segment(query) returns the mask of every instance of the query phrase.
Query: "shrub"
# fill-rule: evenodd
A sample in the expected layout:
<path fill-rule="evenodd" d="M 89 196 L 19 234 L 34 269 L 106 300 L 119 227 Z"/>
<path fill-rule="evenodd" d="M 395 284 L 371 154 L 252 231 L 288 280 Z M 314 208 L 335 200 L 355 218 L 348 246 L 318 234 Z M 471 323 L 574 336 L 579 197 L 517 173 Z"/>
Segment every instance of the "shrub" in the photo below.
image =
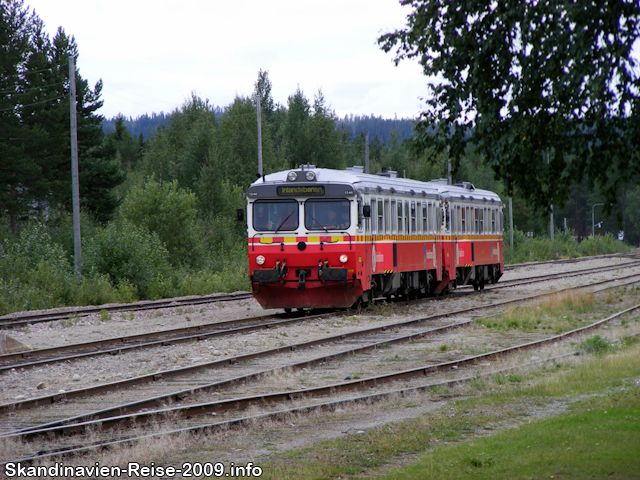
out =
<path fill-rule="evenodd" d="M 119 209 L 119 215 L 124 221 L 145 229 L 157 236 L 170 254 L 169 259 L 173 265 L 185 264 L 192 265 L 198 260 L 198 238 L 195 228 L 197 214 L 195 194 L 183 189 L 179 189 L 176 181 L 169 183 L 160 184 L 152 178 L 145 184 L 130 191 Z"/>
<path fill-rule="evenodd" d="M 12 311 L 49 308 L 69 304 L 73 300 L 78 281 L 61 245 L 53 242 L 45 226 L 39 223 L 34 223 L 21 230 L 17 237 L 7 237 L 0 246 L 0 313 Z"/>
<path fill-rule="evenodd" d="M 125 278 L 121 280 L 117 287 L 113 286 L 108 275 L 104 274 L 94 274 L 83 277 L 75 299 L 76 305 L 100 305 L 110 303 L 127 303 L 137 300 L 137 288 L 129 283 L 129 281 Z"/>
<path fill-rule="evenodd" d="M 613 345 L 608 339 L 600 337 L 599 335 L 595 335 L 581 342 L 580 347 L 585 353 L 600 356 L 604 355 L 609 352 L 613 350 Z"/>
<path fill-rule="evenodd" d="M 138 291 L 141 298 L 158 298 L 172 292 L 167 287 L 167 279 L 171 279 L 171 269 L 168 252 L 156 234 L 150 233 L 145 229 L 126 221 L 119 221 L 110 223 L 93 238 L 87 244 L 85 259 L 85 271 L 90 275 L 107 275 L 116 287 L 131 294 L 133 286 Z"/>
<path fill-rule="evenodd" d="M 622 242 L 615 240 L 611 234 L 592 237 L 579 243 L 572 235 L 571 231 L 563 233 L 558 231 L 554 236 L 553 242 L 548 237 L 540 237 L 528 238 L 523 231 L 514 230 L 514 246 L 510 247 L 508 231 L 504 233 L 504 259 L 506 264 L 551 260 L 561 258 L 573 258 L 583 256 L 605 254 L 628 251 L 629 247 Z"/>

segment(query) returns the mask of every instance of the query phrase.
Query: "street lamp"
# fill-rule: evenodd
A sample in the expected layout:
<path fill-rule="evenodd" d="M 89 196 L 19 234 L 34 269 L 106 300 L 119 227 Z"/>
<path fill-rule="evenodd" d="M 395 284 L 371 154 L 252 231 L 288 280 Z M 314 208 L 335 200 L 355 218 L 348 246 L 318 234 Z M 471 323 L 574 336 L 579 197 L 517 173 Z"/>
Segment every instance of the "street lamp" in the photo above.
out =
<path fill-rule="evenodd" d="M 592 235 L 595 236 L 595 228 L 594 213 L 595 207 L 605 205 L 602 203 L 597 203 L 592 206 Z"/>

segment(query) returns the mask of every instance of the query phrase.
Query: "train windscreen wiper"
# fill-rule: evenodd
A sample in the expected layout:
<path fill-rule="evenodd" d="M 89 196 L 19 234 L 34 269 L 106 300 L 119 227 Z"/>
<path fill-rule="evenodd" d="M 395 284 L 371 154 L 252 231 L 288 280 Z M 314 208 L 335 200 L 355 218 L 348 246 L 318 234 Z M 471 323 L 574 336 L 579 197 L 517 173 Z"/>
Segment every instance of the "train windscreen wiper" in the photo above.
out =
<path fill-rule="evenodd" d="M 327 228 L 321 224 L 314 218 L 312 214 L 308 213 L 309 217 L 326 232 L 329 233 Z"/>
<path fill-rule="evenodd" d="M 294 212 L 295 211 L 291 211 L 289 215 L 281 222 L 275 230 L 274 233 L 277 233 L 278 231 L 284 224 L 292 215 Z"/>

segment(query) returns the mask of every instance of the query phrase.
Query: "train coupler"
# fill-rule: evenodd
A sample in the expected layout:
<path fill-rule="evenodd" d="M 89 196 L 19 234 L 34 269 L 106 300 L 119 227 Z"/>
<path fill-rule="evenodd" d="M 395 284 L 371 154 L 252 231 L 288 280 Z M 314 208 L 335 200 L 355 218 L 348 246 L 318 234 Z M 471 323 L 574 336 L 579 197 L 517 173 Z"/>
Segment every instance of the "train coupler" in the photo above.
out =
<path fill-rule="evenodd" d="M 298 272 L 298 281 L 299 279 L 298 289 L 305 289 L 306 287 L 306 270 L 302 269 L 301 268 Z"/>

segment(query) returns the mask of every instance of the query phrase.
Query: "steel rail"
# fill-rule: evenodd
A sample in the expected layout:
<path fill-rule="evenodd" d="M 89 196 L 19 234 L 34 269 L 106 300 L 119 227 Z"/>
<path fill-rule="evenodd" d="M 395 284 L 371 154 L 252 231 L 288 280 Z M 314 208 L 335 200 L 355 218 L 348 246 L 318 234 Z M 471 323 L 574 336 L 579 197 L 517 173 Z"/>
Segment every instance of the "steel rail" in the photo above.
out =
<path fill-rule="evenodd" d="M 253 424 L 257 421 L 266 420 L 284 420 L 290 415 L 306 414 L 316 411 L 331 412 L 340 407 L 352 406 L 361 403 L 367 405 L 373 402 L 380 401 L 399 395 L 404 396 L 427 392 L 438 387 L 450 387 L 473 381 L 480 377 L 492 376 L 523 367 L 551 362 L 577 355 L 577 352 L 566 354 L 499 370 L 483 373 L 477 375 L 411 387 L 328 402 L 319 403 L 267 413 L 233 419 L 220 422 L 189 427 L 112 441 L 94 443 L 90 445 L 66 447 L 41 451 L 37 455 L 9 461 L 0 462 L 0 466 L 9 463 L 15 463 L 30 464 L 37 460 L 54 459 L 103 450 L 118 446 L 132 445 L 136 442 L 171 435 L 177 435 L 187 433 L 214 433 L 221 430 L 227 430 Z"/>
<path fill-rule="evenodd" d="M 60 320 L 65 320 L 72 316 L 86 316 L 104 311 L 110 312 L 133 311 L 178 307 L 211 303 L 230 301 L 249 299 L 253 298 L 252 294 L 245 292 L 234 294 L 228 294 L 224 295 L 216 294 L 194 298 L 178 299 L 170 299 L 154 301 L 144 301 L 126 304 L 111 306 L 85 307 L 66 309 L 62 311 L 39 313 L 27 313 L 16 316 L 7 315 L 0 317 L 0 329 L 6 329 L 23 326 L 31 324 Z"/>
<path fill-rule="evenodd" d="M 86 397 L 117 390 L 191 374 L 199 371 L 223 367 L 293 350 L 300 350 L 324 344 L 382 332 L 386 330 L 410 326 L 428 321 L 462 314 L 477 310 L 494 308 L 506 304 L 530 300 L 567 291 L 591 287 L 622 280 L 624 279 L 605 280 L 591 284 L 575 287 L 571 287 L 551 292 L 464 309 L 381 326 L 323 338 L 298 344 L 294 344 L 263 351 L 175 369 L 157 372 L 133 378 L 55 394 L 27 399 L 0 405 L 0 415 L 20 410 L 25 410 L 55 404 L 62 401 Z M 147 402 L 156 406 L 167 401 L 179 401 L 187 395 L 199 391 L 199 387 L 133 403 Z M 615 285 L 604 289 L 615 288 L 639 282 L 635 280 L 622 285 Z M 636 274 L 625 277 L 627 279 L 640 276 Z M 138 406 L 139 409 L 146 406 Z"/>
<path fill-rule="evenodd" d="M 143 409 L 158 408 L 172 401 L 176 402 L 184 400 L 188 396 L 200 392 L 215 391 L 241 384 L 284 369 L 299 369 L 336 360 L 351 355 L 377 349 L 386 344 L 397 344 L 409 342 L 416 339 L 438 334 L 469 325 L 472 321 L 456 323 L 390 339 L 363 346 L 297 363 L 258 372 L 160 396 L 141 400 L 118 406 L 92 412 L 85 414 L 19 430 L 24 432 L 49 427 L 60 427 L 68 423 L 77 422 L 84 422 L 90 419 L 100 419 L 115 416 L 120 417 L 124 414 L 138 412 Z M 408 326 L 430 320 L 467 313 L 481 309 L 485 309 L 547 296 L 563 292 L 559 291 L 503 301 L 495 304 L 469 308 L 447 313 L 415 319 L 390 325 L 352 332 L 338 336 L 321 339 L 296 345 L 291 345 L 231 359 L 220 360 L 212 363 L 220 365 L 227 365 L 246 358 L 251 359 L 291 350 L 307 348 L 330 341 L 361 336 L 365 333 L 379 333 L 389 329 Z M 563 290 L 571 290 L 585 287 L 571 287 Z M 185 369 L 206 367 L 205 364 Z M 154 415 L 154 411 L 149 413 L 138 416 Z M 601 290 L 620 287 L 618 286 L 606 287 Z M 167 374 L 174 374 L 170 370 Z"/>
<path fill-rule="evenodd" d="M 618 253 L 589 256 L 545 261 L 538 261 L 526 262 L 515 264 L 504 264 L 504 270 L 511 270 L 516 268 L 532 266 L 536 266 L 550 264 L 579 263 L 583 261 L 586 261 L 598 259 L 604 259 L 620 257 L 621 258 L 638 258 L 638 250 L 626 253 Z"/>
<path fill-rule="evenodd" d="M 125 336 L 112 337 L 99 340 L 73 344 L 68 344 L 59 346 L 28 350 L 0 355 L 0 364 L 7 361 L 13 360 L 17 360 L 71 351 L 81 351 L 113 345 L 126 346 L 143 340 L 147 340 L 156 337 L 166 337 L 166 341 L 170 341 L 172 337 L 179 338 L 180 335 L 196 332 L 201 332 L 210 331 L 233 325 L 239 325 L 244 323 L 261 322 L 272 319 L 281 319 L 285 317 L 304 319 L 303 315 L 299 316 L 292 314 L 275 314 L 271 315 L 262 315 L 214 322 L 185 327 L 181 327 Z M 65 357 L 66 360 L 74 357 Z"/>
<path fill-rule="evenodd" d="M 187 418 L 206 414 L 224 412 L 243 409 L 255 405 L 262 405 L 330 395 L 366 388 L 372 388 L 382 384 L 431 375 L 442 371 L 471 366 L 482 360 L 493 360 L 517 352 L 545 346 L 583 333 L 596 328 L 614 319 L 640 308 L 640 303 L 585 326 L 546 338 L 459 359 L 351 381 L 291 391 L 262 394 L 178 407 L 168 408 L 151 412 L 142 412 L 135 415 L 128 415 L 85 421 L 78 423 L 9 434 L 2 438 L 30 441 L 43 436 L 65 436 L 84 433 L 89 429 L 101 428 L 100 429 L 128 427 L 143 425 L 152 420 L 160 421 L 167 416 Z"/>
<path fill-rule="evenodd" d="M 251 317 L 200 325 L 126 336 L 115 337 L 89 342 L 19 352 L 0 355 L 0 374 L 15 368 L 29 368 L 76 359 L 111 354 L 117 354 L 134 349 L 149 348 L 160 345 L 168 345 L 199 340 L 206 338 L 202 332 L 227 325 L 233 325 L 271 318 L 281 318 L 282 314 Z M 526 281 L 518 280 L 512 280 L 491 286 L 488 290 L 500 289 L 512 286 L 514 281 L 518 285 L 523 285 L 550 280 L 558 277 L 562 278 L 587 274 L 595 271 L 604 272 L 620 268 L 620 266 L 592 268 L 580 271 L 546 275 L 533 277 Z M 36 360 L 23 363 L 2 363 L 13 360 L 19 360 L 70 351 L 84 351 L 110 345 L 118 345 L 117 347 L 104 350 L 94 350 L 89 352 L 59 357 L 51 357 L 41 360 Z M 190 332 L 201 332 L 197 335 L 184 336 L 144 343 L 135 343 L 146 339 L 176 335 Z M 281 323 L 268 323 L 254 326 L 256 330 L 273 326 L 285 325 L 293 322 L 284 319 Z M 311 319 L 318 318 L 329 313 L 309 316 L 302 316 L 291 317 L 295 319 Z M 243 333 L 242 330 L 220 332 L 211 336 L 239 333 Z M 633 265 L 625 264 L 624 266 L 638 266 L 640 262 L 629 262 Z M 449 295 L 457 296 L 462 294 L 453 293 Z"/>
<path fill-rule="evenodd" d="M 214 294 L 195 298 L 175 299 L 166 299 L 154 301 L 143 301 L 120 305 L 110 306 L 84 307 L 74 307 L 54 312 L 36 313 L 25 313 L 17 316 L 12 314 L 0 316 L 0 329 L 9 329 L 24 326 L 31 324 L 67 319 L 71 316 L 86 316 L 92 314 L 99 313 L 104 310 L 108 312 L 133 311 L 168 308 L 228 301 L 240 300 L 253 298 L 252 294 L 245 291 L 233 294 Z M 581 257 L 574 259 L 555 260 L 546 262 L 532 262 L 517 264 L 505 265 L 505 271 L 520 267 L 547 264 L 575 263 L 592 259 L 619 257 L 635 257 L 635 253 L 629 254 L 611 254 L 588 257 Z"/>
<path fill-rule="evenodd" d="M 25 363 L 11 364 L 0 366 L 0 374 L 15 369 L 31 368 L 43 365 L 68 361 L 77 359 L 93 357 L 105 355 L 115 355 L 133 350 L 173 345 L 183 343 L 188 343 L 223 336 L 237 334 L 266 329 L 275 328 L 293 323 L 321 318 L 334 313 L 321 314 L 297 317 L 270 322 L 243 326 L 229 329 L 208 331 L 201 332 L 194 335 L 178 336 L 153 341 L 144 343 L 121 345 L 112 348 L 90 352 L 79 353 L 68 356 L 43 359 Z M 9 354 L 18 358 L 22 357 L 17 354 Z M 33 351 L 22 352 L 27 354 L 35 351 Z M 232 324 L 237 321 L 227 321 Z"/>
<path fill-rule="evenodd" d="M 601 267 L 596 267 L 580 270 L 569 272 L 562 272 L 528 277 L 529 281 L 522 281 L 522 279 L 503 280 L 496 284 L 490 284 L 497 286 L 511 286 L 510 283 L 524 284 L 533 283 L 533 281 L 544 281 L 571 276 L 577 276 L 584 275 L 595 272 L 605 272 L 622 268 L 634 267 L 640 265 L 640 261 L 636 260 L 613 266 Z"/>

